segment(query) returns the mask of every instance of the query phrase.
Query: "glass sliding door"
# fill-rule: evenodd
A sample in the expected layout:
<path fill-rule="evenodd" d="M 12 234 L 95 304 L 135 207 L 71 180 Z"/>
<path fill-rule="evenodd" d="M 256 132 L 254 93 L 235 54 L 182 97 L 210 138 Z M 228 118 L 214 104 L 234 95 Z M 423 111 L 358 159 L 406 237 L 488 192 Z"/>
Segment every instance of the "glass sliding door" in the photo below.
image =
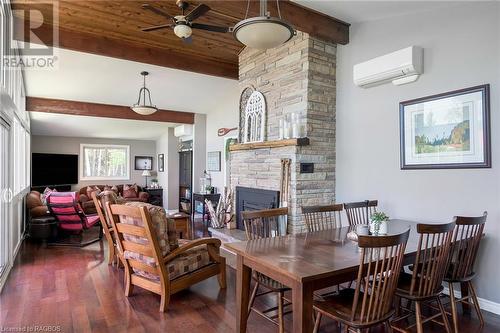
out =
<path fill-rule="evenodd" d="M 12 197 L 12 193 L 9 181 L 9 145 L 10 129 L 9 125 L 0 118 L 0 278 L 2 277 L 9 263 L 10 253 L 9 238 L 9 213 L 10 201 Z"/>

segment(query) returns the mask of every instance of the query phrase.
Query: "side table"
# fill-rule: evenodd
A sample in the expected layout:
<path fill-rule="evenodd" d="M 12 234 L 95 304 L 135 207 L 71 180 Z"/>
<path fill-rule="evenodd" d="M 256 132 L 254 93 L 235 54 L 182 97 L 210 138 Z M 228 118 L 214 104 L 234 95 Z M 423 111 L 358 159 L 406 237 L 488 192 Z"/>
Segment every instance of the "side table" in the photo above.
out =
<path fill-rule="evenodd" d="M 180 213 L 167 214 L 167 218 L 170 219 L 174 220 L 175 224 L 176 231 L 179 237 L 179 238 L 188 239 L 192 239 L 193 237 L 191 234 L 191 229 L 190 216 L 187 214 L 182 212 L 178 212 Z"/>

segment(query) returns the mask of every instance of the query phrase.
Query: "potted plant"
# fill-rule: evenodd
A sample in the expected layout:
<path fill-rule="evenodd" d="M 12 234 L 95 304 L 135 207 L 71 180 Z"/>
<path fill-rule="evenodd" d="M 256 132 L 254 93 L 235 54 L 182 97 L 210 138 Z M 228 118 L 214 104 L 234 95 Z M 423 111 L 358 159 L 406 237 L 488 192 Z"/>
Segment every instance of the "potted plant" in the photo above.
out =
<path fill-rule="evenodd" d="M 387 234 L 387 230 L 388 228 L 387 223 L 389 219 L 389 215 L 388 217 L 384 212 L 375 212 L 375 213 L 371 215 L 370 232 L 375 235 L 379 235 L 379 234 L 383 235 Z"/>

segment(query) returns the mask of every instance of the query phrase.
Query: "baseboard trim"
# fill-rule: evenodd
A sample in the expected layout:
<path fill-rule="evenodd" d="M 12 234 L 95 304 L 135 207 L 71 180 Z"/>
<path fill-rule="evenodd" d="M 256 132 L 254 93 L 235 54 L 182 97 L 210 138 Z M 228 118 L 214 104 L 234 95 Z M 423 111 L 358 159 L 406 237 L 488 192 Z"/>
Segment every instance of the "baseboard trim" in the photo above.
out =
<path fill-rule="evenodd" d="M 478 297 L 479 304 L 482 310 L 495 314 L 500 315 L 500 303 L 498 303 L 482 298 Z M 461 298 L 461 294 L 460 290 L 455 290 L 454 293 L 456 298 Z M 448 287 L 444 287 L 443 293 L 447 295 L 449 295 L 449 291 Z"/>

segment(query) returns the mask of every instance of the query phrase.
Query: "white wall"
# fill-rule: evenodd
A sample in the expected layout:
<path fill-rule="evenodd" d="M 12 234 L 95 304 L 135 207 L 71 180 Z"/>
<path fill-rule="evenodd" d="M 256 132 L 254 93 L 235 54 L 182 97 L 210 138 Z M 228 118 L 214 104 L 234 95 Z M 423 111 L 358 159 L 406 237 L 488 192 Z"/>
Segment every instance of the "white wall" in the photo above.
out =
<path fill-rule="evenodd" d="M 200 114 L 195 114 L 195 121 L 193 133 L 193 177 L 192 188 L 193 192 L 200 192 L 200 178 L 204 176 L 204 172 L 206 169 L 206 142 L 207 138 L 206 125 L 206 115 Z"/>
<path fill-rule="evenodd" d="M 239 96 L 238 91 L 236 88 L 235 91 L 228 95 L 226 99 L 217 106 L 219 107 L 207 115 L 206 126 L 206 140 L 207 152 L 220 151 L 221 153 L 221 172 L 211 171 L 209 172 L 212 179 L 212 185 L 217 188 L 219 192 L 222 192 L 224 185 L 225 172 L 224 167 L 226 161 L 225 156 L 224 138 L 238 136 L 238 130 L 231 132 L 222 138 L 217 135 L 217 130 L 220 128 L 231 128 L 238 127 L 239 119 Z"/>
<path fill-rule="evenodd" d="M 168 174 L 168 182 L 169 186 L 168 197 L 168 210 L 179 210 L 179 163 L 178 142 L 178 138 L 174 136 L 174 128 L 170 128 L 168 135 L 168 150 L 166 156 L 166 161 L 167 165 L 165 166 Z"/>
<path fill-rule="evenodd" d="M 500 138 L 499 96 L 500 58 L 499 50 L 500 6 L 497 2 L 484 3 L 462 3 L 440 10 L 352 25 L 349 45 L 338 48 L 337 105 L 337 183 L 336 190 L 338 202 L 376 198 L 380 200 L 381 208 L 394 218 L 403 218 L 420 221 L 450 221 L 454 215 L 480 215 L 486 209 L 489 213 L 486 230 L 487 236 L 484 240 L 478 263 L 477 289 L 480 297 L 495 302 L 500 302 L 500 290 L 496 278 L 500 273 L 497 257 L 500 251 L 500 156 L 497 143 Z M 485 83 L 491 84 L 491 115 L 492 169 L 423 170 L 400 170 L 399 149 L 399 102 Z M 410 45 L 417 45 L 425 48 L 425 74 L 415 83 L 398 87 L 389 84 L 368 89 L 356 88 L 352 81 L 352 66 L 360 62 Z"/>
<path fill-rule="evenodd" d="M 157 165 L 156 146 L 154 141 L 142 140 L 130 140 L 110 139 L 90 138 L 68 137 L 44 136 L 32 136 L 31 144 L 33 153 L 47 153 L 70 154 L 80 154 L 80 143 L 101 144 L 107 144 L 130 145 L 130 180 L 126 180 L 114 181 L 110 180 L 106 181 L 81 181 L 79 178 L 79 183 L 72 188 L 78 191 L 81 187 L 89 185 L 136 183 L 142 187 L 145 183 L 145 179 L 142 175 L 142 170 L 134 170 L 134 156 L 153 156 L 153 164 L 152 177 L 148 177 L 148 184 L 151 179 L 156 177 Z"/>
<path fill-rule="evenodd" d="M 159 184 L 163 189 L 163 205 L 166 210 L 178 210 L 179 202 L 179 156 L 177 146 L 178 140 L 174 135 L 174 128 L 171 128 L 156 141 L 156 150 L 157 154 L 164 154 L 164 172 L 158 172 L 158 178 Z"/>
<path fill-rule="evenodd" d="M 163 134 L 160 138 L 156 140 L 156 158 L 158 158 L 158 154 L 164 154 L 164 171 L 162 172 L 157 171 L 157 175 L 156 179 L 158 180 L 158 184 L 163 188 L 163 207 L 168 210 L 168 195 L 169 191 L 168 176 L 169 171 L 168 164 L 168 143 L 169 145 L 168 131 Z"/>

